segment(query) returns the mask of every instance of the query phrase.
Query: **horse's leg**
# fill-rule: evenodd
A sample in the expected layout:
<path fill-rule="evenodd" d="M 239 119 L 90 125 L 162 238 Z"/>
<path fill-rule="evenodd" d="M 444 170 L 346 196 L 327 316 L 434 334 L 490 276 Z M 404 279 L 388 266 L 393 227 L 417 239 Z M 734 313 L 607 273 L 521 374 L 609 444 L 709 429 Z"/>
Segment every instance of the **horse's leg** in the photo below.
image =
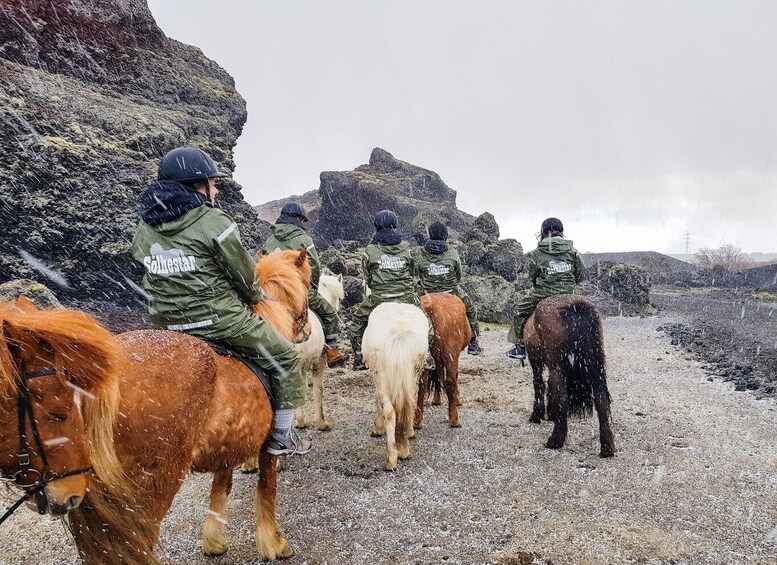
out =
<path fill-rule="evenodd" d="M 314 400 L 314 408 L 316 416 L 316 429 L 320 431 L 327 431 L 331 430 L 331 426 L 326 422 L 323 409 L 323 379 L 324 369 L 326 365 L 326 355 L 323 353 L 313 366 L 312 371 L 313 392 Z"/>
<path fill-rule="evenodd" d="M 383 403 L 380 391 L 376 388 L 375 403 L 375 408 L 374 425 L 371 434 L 374 437 L 382 437 L 386 432 L 385 419 L 383 413 Z"/>
<path fill-rule="evenodd" d="M 413 426 L 414 404 L 414 399 L 412 397 L 399 400 L 400 405 L 396 409 L 396 443 L 397 457 L 403 460 L 410 458 L 410 446 L 409 441 L 411 436 L 414 432 Z"/>
<path fill-rule="evenodd" d="M 414 422 L 413 424 L 416 429 L 421 429 L 423 426 L 423 412 L 424 402 L 428 393 L 429 381 L 429 375 L 427 370 L 423 370 L 419 379 L 419 384 L 417 400 L 415 410 Z"/>
<path fill-rule="evenodd" d="M 387 446 L 385 470 L 391 471 L 396 470 L 398 454 L 397 452 L 396 437 L 397 415 L 388 393 L 382 393 L 382 403 L 383 405 L 382 414 L 385 423 L 386 443 Z"/>
<path fill-rule="evenodd" d="M 534 404 L 532 414 L 529 420 L 532 423 L 539 423 L 545 418 L 545 402 L 546 386 L 543 377 L 543 364 L 541 360 L 530 357 L 529 358 L 533 374 L 534 396 Z"/>
<path fill-rule="evenodd" d="M 259 474 L 255 499 L 256 519 L 256 545 L 259 556 L 263 560 L 271 560 L 290 557 L 294 552 L 282 535 L 277 526 L 275 514 L 275 507 L 277 483 L 277 476 L 276 457 L 262 451 L 259 456 Z"/>
<path fill-rule="evenodd" d="M 434 378 L 432 378 L 432 385 L 434 389 L 431 404 L 434 405 L 441 405 L 442 403 L 441 397 L 442 385 L 442 380 L 443 372 L 442 368 L 439 364 L 434 370 Z"/>
<path fill-rule="evenodd" d="M 549 367 L 548 392 L 549 392 L 548 403 L 548 417 L 554 421 L 554 427 L 552 432 L 546 443 L 546 447 L 555 449 L 563 446 L 566 439 L 568 428 L 568 421 L 569 400 L 566 387 L 566 381 L 560 367 Z"/>
<path fill-rule="evenodd" d="M 458 369 L 458 359 L 449 358 L 445 359 L 445 364 L 442 371 L 442 376 L 448 402 L 448 417 L 450 427 L 457 428 L 462 426 L 458 415 L 458 385 L 457 381 Z"/>
<path fill-rule="evenodd" d="M 228 497 L 232 487 L 232 468 L 225 470 L 214 473 L 210 497 L 209 513 L 202 531 L 202 548 L 204 554 L 210 556 L 221 555 L 227 551 L 225 526 L 226 522 L 224 518 Z"/>
<path fill-rule="evenodd" d="M 601 446 L 600 457 L 610 457 L 614 455 L 615 451 L 615 446 L 614 435 L 610 426 L 610 396 L 603 377 L 594 383 L 594 404 L 598 416 L 600 431 L 600 444 Z"/>

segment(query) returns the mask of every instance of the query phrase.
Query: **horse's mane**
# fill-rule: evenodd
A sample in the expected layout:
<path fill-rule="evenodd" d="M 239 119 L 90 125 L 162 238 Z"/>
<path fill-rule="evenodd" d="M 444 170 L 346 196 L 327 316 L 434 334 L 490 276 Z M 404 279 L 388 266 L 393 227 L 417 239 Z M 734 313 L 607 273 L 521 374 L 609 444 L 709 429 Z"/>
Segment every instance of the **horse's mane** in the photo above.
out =
<path fill-rule="evenodd" d="M 319 280 L 318 287 L 319 294 L 333 306 L 338 307 L 344 297 L 344 289 L 340 278 L 333 275 L 322 274 Z"/>
<path fill-rule="evenodd" d="M 256 266 L 256 272 L 262 292 L 266 297 L 253 307 L 255 313 L 264 319 L 289 341 L 295 340 L 293 318 L 289 315 L 289 311 L 298 314 L 304 311 L 307 307 L 307 293 L 311 277 L 311 268 L 307 260 L 307 252 L 287 251 L 261 256 Z"/>
<path fill-rule="evenodd" d="M 112 334 L 88 314 L 79 311 L 63 309 L 43 310 L 28 306 L 22 307 L 12 303 L 1 303 L 0 308 L 0 324 L 4 328 L 0 340 L 0 384 L 5 392 L 16 393 L 19 375 L 10 347 L 15 342 L 20 342 L 22 336 L 30 336 L 36 343 L 45 344 L 53 351 L 57 377 L 69 382 L 79 392 L 83 391 L 82 403 L 93 465 L 97 474 L 105 481 L 121 483 L 122 472 L 113 447 L 113 427 L 118 409 L 119 398 L 118 387 L 118 374 L 122 364 L 122 353 Z"/>

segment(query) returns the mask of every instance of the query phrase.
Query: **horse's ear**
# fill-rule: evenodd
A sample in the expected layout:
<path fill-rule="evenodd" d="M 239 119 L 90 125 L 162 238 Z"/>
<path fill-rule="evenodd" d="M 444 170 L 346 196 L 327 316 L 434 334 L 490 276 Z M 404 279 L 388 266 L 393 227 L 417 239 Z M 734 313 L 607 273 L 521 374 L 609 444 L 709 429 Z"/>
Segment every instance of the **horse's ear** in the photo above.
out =
<path fill-rule="evenodd" d="M 20 310 L 24 312 L 33 312 L 39 309 L 30 299 L 23 295 L 20 295 L 15 302 L 15 306 Z"/>
<path fill-rule="evenodd" d="M 300 251 L 299 255 L 295 261 L 295 263 L 294 263 L 296 267 L 300 267 L 304 264 L 307 259 L 308 254 L 307 249 L 304 249 Z"/>
<path fill-rule="evenodd" d="M 342 273 L 341 273 L 337 275 L 338 280 L 341 284 L 343 281 L 343 277 Z"/>

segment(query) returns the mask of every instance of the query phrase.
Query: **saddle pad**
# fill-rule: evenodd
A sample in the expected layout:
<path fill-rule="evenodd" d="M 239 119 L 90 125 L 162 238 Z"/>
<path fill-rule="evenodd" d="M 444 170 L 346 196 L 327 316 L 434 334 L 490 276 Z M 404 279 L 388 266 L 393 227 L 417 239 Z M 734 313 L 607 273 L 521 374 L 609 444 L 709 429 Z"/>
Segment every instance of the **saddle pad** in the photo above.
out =
<path fill-rule="evenodd" d="M 205 341 L 218 355 L 233 357 L 240 361 L 251 370 L 260 381 L 265 389 L 271 404 L 273 407 L 275 401 L 272 389 L 270 377 L 257 363 L 250 358 L 232 349 L 227 344 Z"/>

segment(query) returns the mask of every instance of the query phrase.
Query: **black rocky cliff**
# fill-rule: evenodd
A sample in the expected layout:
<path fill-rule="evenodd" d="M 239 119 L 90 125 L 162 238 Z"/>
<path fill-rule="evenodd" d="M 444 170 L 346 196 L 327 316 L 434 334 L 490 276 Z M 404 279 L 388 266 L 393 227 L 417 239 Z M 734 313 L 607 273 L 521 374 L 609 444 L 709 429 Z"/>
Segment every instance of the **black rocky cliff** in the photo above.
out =
<path fill-rule="evenodd" d="M 106 298 L 122 301 L 133 293 L 124 277 L 138 282 L 140 276 L 130 257 L 129 245 L 137 220 L 137 202 L 143 187 L 154 178 L 159 157 L 176 146 L 193 145 L 207 150 L 224 170 L 233 170 L 232 149 L 247 118 L 245 102 L 235 90 L 232 78 L 198 49 L 167 38 L 154 21 L 145 0 L 0 0 L 0 201 L 0 282 L 23 277 L 63 283 L 57 294 L 73 298 Z M 226 181 L 220 204 L 238 221 L 247 247 L 253 248 L 268 234 L 268 225 L 258 221 L 234 182 Z M 63 276 L 59 280 L 47 267 Z"/>

